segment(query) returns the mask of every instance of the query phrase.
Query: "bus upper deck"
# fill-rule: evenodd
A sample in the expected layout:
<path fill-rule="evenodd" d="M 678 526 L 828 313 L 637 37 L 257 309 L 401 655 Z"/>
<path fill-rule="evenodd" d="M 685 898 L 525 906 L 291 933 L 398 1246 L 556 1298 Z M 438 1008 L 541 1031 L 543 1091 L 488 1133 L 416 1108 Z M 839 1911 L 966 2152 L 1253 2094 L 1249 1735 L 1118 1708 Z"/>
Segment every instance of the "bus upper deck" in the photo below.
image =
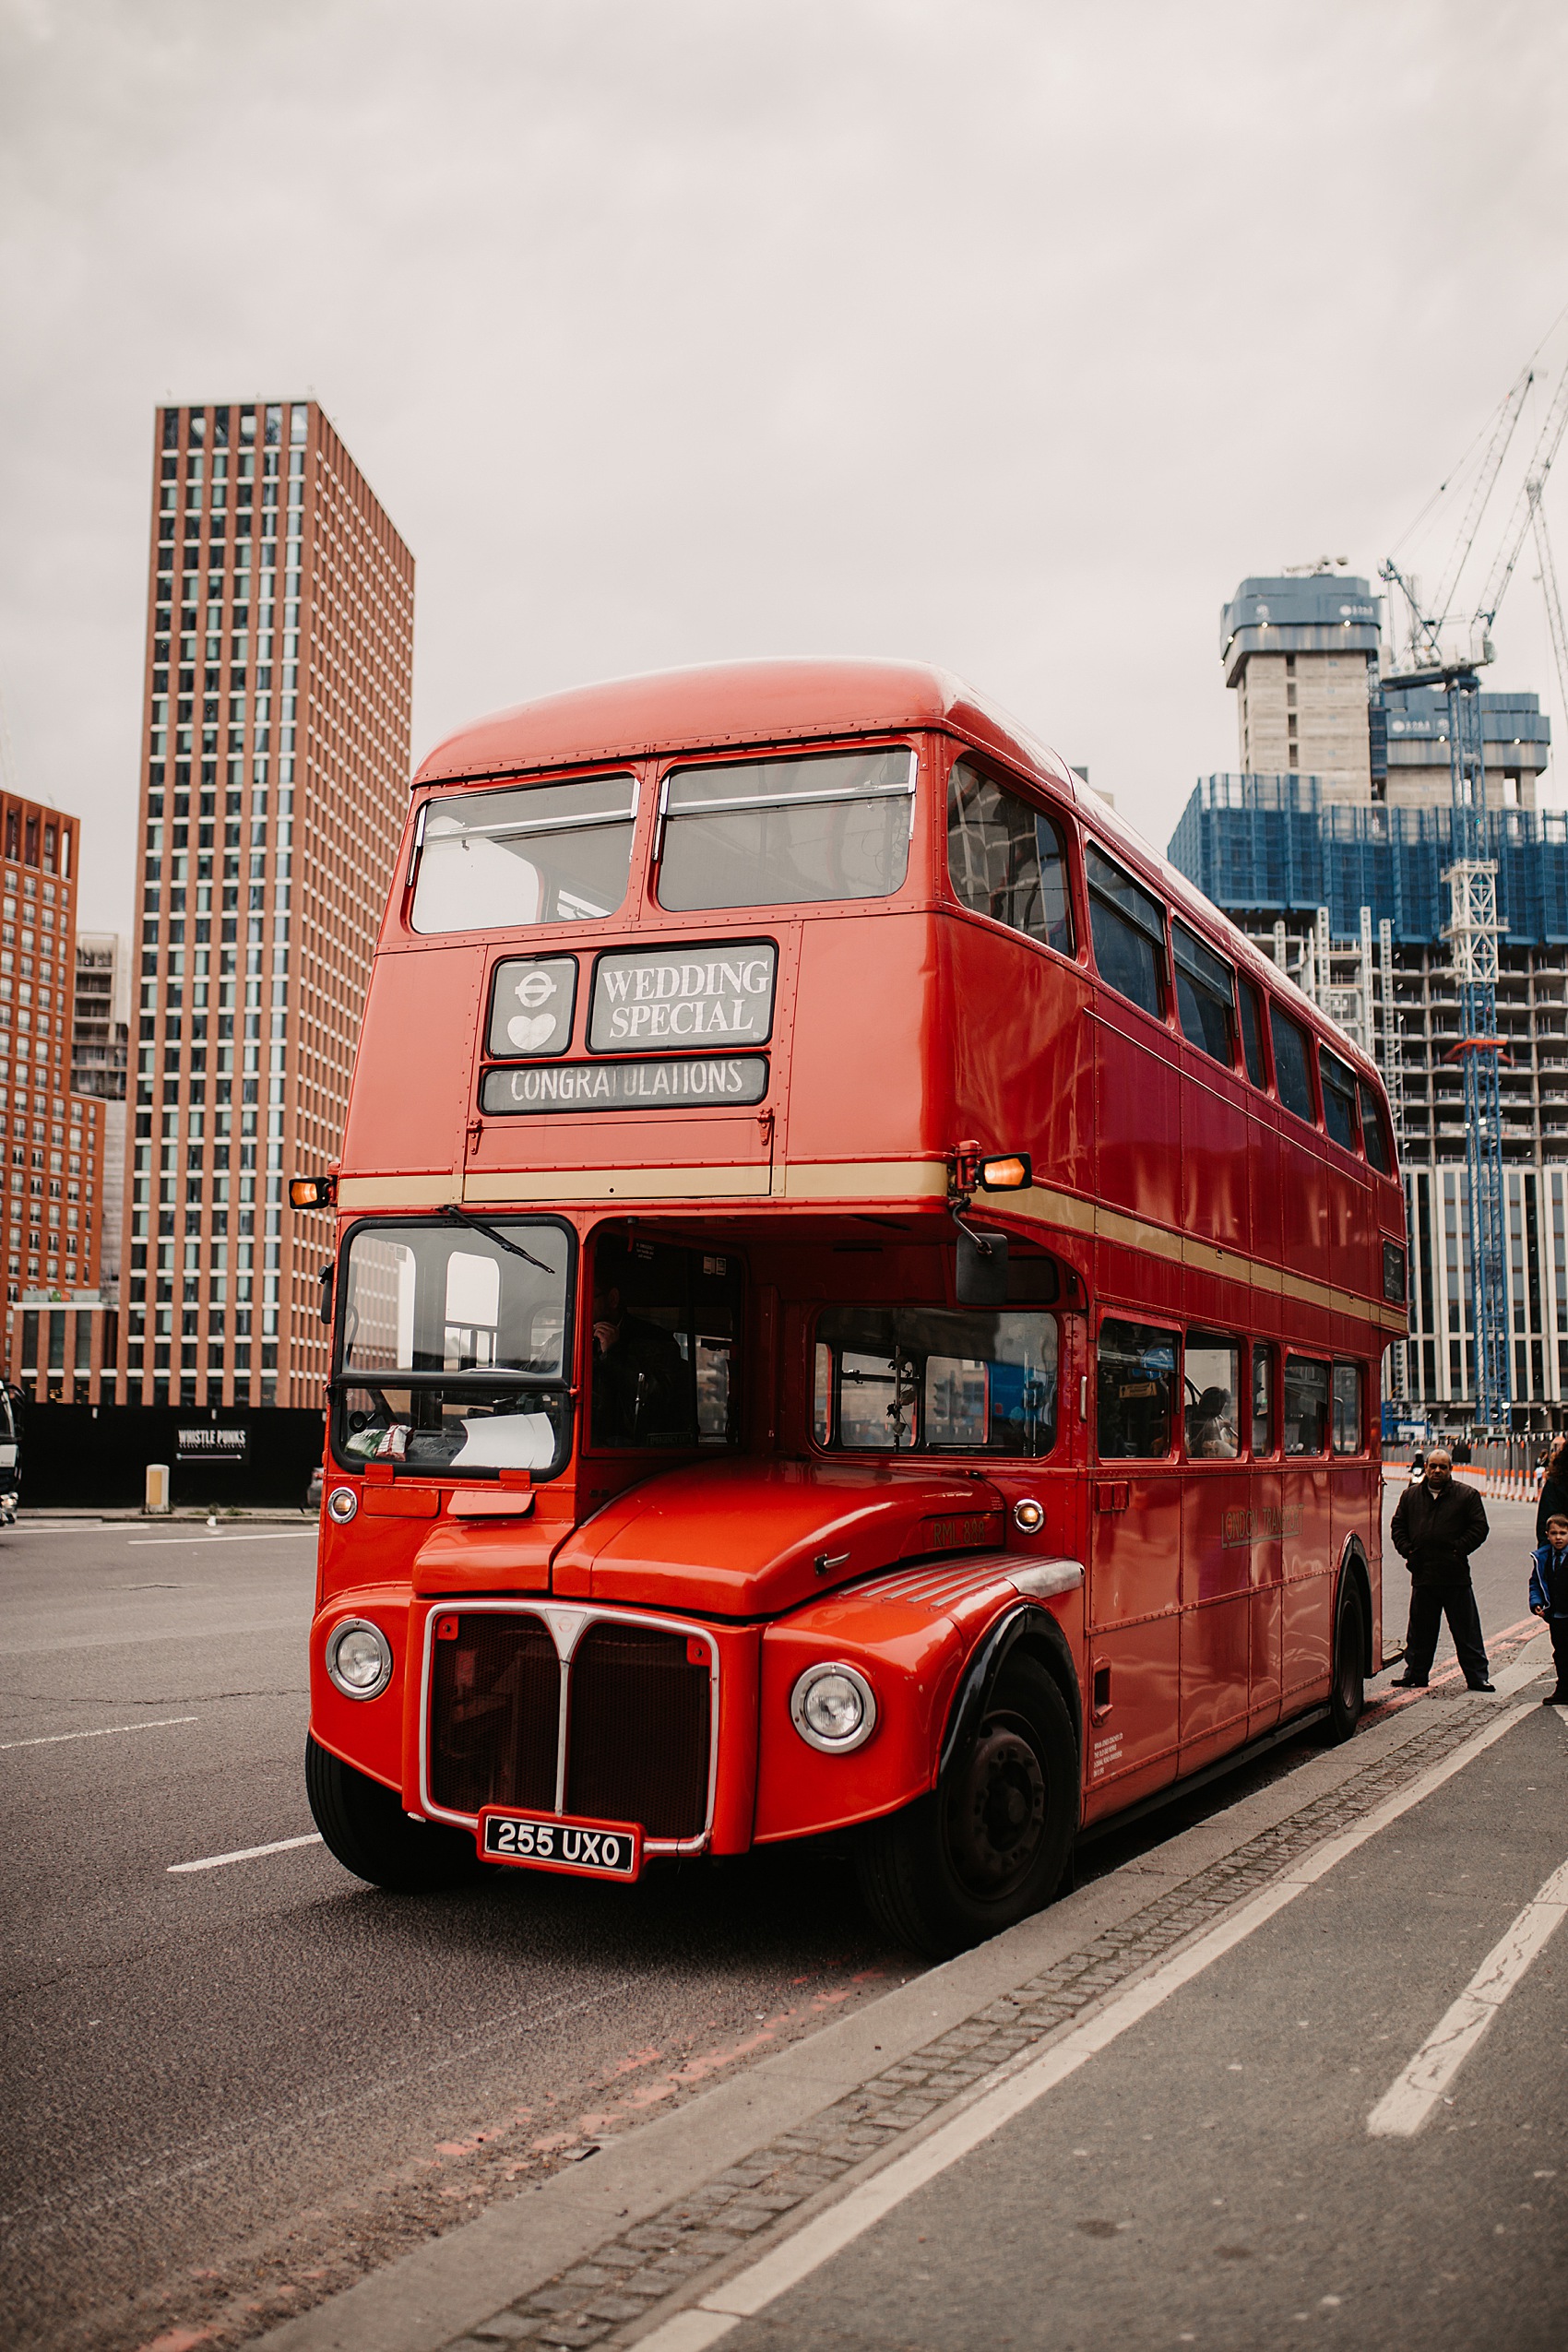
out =
<path fill-rule="evenodd" d="M 943 674 L 904 664 L 744 663 L 566 694 L 463 731 L 423 763 L 371 983 L 344 1143 L 339 1195 L 343 1207 L 460 1201 L 944 1202 L 956 1144 L 1031 1152 L 1039 1181 L 1016 1213 L 1055 1217 L 1105 1243 L 1158 1226 L 1171 1247 L 1209 1243 L 1216 1275 L 1316 1284 L 1324 1305 L 1391 1306 L 1383 1244 L 1402 1242 L 1403 1210 L 1378 1075 L 1220 916 L 1058 761 Z"/>

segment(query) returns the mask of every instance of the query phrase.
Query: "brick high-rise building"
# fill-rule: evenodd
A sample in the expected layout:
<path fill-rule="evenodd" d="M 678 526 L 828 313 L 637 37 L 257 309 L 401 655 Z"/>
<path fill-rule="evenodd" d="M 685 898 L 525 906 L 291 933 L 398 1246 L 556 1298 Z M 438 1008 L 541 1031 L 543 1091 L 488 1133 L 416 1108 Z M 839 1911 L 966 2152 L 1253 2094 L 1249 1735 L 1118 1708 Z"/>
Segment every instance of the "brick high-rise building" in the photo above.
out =
<path fill-rule="evenodd" d="M 410 554 L 315 402 L 258 401 L 161 409 L 156 427 L 141 796 L 136 1026 L 126 1153 L 121 1356 L 128 1401 L 191 1406 L 316 1405 L 328 1364 L 317 1281 L 329 1247 L 329 1219 L 287 1207 L 289 1174 L 321 1168 L 338 1149 L 355 1034 L 407 800 L 414 569 Z"/>
<path fill-rule="evenodd" d="M 79 820 L 49 807 L 6 795 L 0 802 L 0 1236 L 10 1310 L 5 1360 L 6 1373 L 41 1395 L 77 1373 L 83 1396 L 102 1353 L 97 1211 L 104 1170 L 104 1104 L 72 1092 L 71 1063 Z"/>

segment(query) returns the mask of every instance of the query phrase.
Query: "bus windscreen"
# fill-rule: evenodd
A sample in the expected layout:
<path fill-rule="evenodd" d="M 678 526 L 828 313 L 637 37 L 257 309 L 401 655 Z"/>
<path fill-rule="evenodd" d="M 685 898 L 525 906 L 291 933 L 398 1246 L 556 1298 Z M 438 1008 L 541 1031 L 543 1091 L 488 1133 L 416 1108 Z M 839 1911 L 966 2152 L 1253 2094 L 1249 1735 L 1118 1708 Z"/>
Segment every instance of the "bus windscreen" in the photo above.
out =
<path fill-rule="evenodd" d="M 484 1230 L 465 1222 L 363 1225 L 350 1238 L 344 1264 L 343 1325 L 334 1392 L 335 1450 L 345 1462 L 381 1460 L 405 1469 L 448 1474 L 521 1468 L 547 1477 L 560 1468 L 570 1444 L 570 1411 L 566 1354 L 572 1248 L 568 1230 L 552 1221 L 506 1219 Z"/>
<path fill-rule="evenodd" d="M 872 750 L 678 768 L 666 778 L 658 897 L 663 909 L 682 911 L 850 900 L 886 896 L 900 888 L 908 865 L 915 783 L 915 754 L 903 744 Z"/>
<path fill-rule="evenodd" d="M 511 928 L 602 918 L 614 913 L 624 902 L 627 886 L 636 801 L 636 778 L 624 774 L 587 778 L 565 783 L 471 794 L 427 804 L 422 815 L 411 917 L 412 929 L 422 933 Z"/>

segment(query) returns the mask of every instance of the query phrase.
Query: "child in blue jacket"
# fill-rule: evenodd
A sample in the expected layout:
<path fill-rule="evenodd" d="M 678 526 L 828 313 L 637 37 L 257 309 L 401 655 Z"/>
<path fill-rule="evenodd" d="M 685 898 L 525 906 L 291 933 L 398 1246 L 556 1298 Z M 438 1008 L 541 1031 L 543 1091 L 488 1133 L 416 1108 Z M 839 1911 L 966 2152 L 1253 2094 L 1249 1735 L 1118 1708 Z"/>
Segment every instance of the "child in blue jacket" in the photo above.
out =
<path fill-rule="evenodd" d="M 1552 1642 L 1558 1685 L 1543 1703 L 1550 1705 L 1568 1705 L 1568 1515 L 1554 1514 L 1547 1520 L 1546 1541 L 1533 1553 L 1528 1601 L 1532 1612 L 1548 1621 Z"/>

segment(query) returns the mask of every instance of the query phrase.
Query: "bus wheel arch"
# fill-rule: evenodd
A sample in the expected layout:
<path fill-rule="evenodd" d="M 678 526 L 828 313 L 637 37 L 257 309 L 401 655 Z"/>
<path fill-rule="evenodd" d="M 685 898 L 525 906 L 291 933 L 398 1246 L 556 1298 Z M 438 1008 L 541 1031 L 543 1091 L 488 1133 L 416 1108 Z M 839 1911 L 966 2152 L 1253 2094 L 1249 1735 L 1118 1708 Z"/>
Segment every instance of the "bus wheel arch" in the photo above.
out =
<path fill-rule="evenodd" d="M 934 1957 L 942 1957 L 982 1941 L 1045 1906 L 1063 1881 L 1079 1822 L 1081 1780 L 1077 1721 L 1063 1680 L 1076 1693 L 1065 1641 L 1049 1612 L 1028 1604 L 1001 1619 L 977 1648 L 951 1708 L 933 1788 L 913 1803 L 866 1825 L 859 1848 L 860 1881 L 866 1906 L 889 1935 Z"/>

